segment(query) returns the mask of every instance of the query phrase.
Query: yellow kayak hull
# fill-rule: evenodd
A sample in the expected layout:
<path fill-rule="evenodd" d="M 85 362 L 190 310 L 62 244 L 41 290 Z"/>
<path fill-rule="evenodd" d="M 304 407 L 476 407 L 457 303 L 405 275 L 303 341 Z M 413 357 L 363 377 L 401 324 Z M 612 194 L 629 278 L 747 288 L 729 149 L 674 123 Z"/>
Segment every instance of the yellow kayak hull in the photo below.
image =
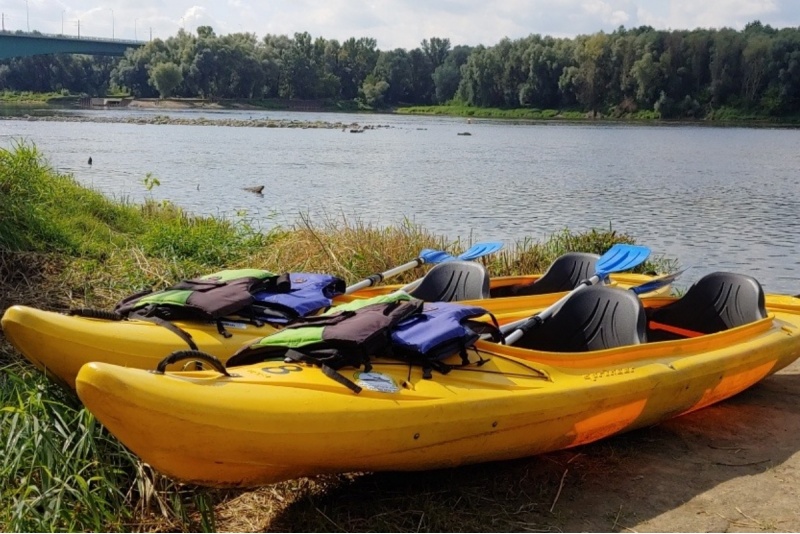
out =
<path fill-rule="evenodd" d="M 1 322 L 4 335 L 13 346 L 34 365 L 55 380 L 74 389 L 75 378 L 83 364 L 93 361 L 101 361 L 138 369 L 154 369 L 161 359 L 175 351 L 189 349 L 187 343 L 177 335 L 164 327 L 148 321 L 136 320 L 115 321 L 74 316 L 16 305 L 6 310 Z M 267 325 L 259 327 L 248 325 L 237 328 L 227 327 L 233 334 L 229 339 L 221 335 L 213 324 L 175 322 L 174 324 L 186 332 L 201 350 L 225 360 L 247 342 L 274 333 L 276 329 Z"/>
<path fill-rule="evenodd" d="M 365 389 L 358 395 L 324 375 L 320 369 L 277 361 L 233 368 L 231 378 L 212 371 L 154 373 L 102 363 L 84 365 L 77 376 L 77 392 L 85 406 L 118 438 L 145 462 L 177 480 L 216 487 L 258 486 L 296 477 L 339 472 L 421 470 L 522 457 L 580 445 L 696 410 L 738 393 L 800 358 L 800 299 L 788 300 L 768 309 L 768 318 L 723 332 L 694 338 L 576 354 L 555 354 L 479 342 L 471 360 L 488 359 L 483 365 L 471 365 L 423 380 L 421 369 L 382 359 L 369 374 L 349 368 L 339 371 Z"/>
<path fill-rule="evenodd" d="M 75 377 L 83 364 L 94 361 L 105 362 L 140 369 L 154 369 L 161 360 L 172 352 L 189 348 L 186 342 L 170 330 L 147 321 L 135 320 L 116 321 L 73 316 L 17 305 L 9 308 L 0 321 L 4 334 L 14 347 L 38 368 L 44 371 L 55 380 L 74 389 Z M 241 347 L 275 331 L 270 325 L 259 327 L 250 324 L 226 322 L 226 329 L 232 336 L 224 338 L 213 323 L 176 322 L 175 325 L 189 334 L 199 349 L 215 356 L 224 362 Z M 565 293 L 535 296 L 488 299 L 468 302 L 484 307 L 502 320 L 506 316 L 516 318 L 526 311 L 545 308 Z M 638 274 L 622 274 L 612 276 L 612 284 L 630 288 L 653 278 Z M 382 286 L 359 291 L 354 296 L 341 296 L 335 303 L 387 293 L 401 286 Z M 495 277 L 492 284 L 505 285 L 530 282 L 539 276 Z M 668 291 L 667 287 L 660 292 Z"/>

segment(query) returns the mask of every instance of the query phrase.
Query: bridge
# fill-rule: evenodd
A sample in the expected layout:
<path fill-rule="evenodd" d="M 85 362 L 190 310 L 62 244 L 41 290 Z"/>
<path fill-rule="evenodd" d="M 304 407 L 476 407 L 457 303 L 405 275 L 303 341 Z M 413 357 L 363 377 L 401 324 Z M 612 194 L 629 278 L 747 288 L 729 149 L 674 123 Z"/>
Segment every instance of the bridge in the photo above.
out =
<path fill-rule="evenodd" d="M 1 31 L 0 36 L 0 59 L 47 54 L 75 54 L 98 55 L 123 56 L 126 50 L 130 48 L 135 48 L 145 45 L 148 41 L 140 41 L 83 37 L 75 37 L 63 35 L 56 35 Z"/>

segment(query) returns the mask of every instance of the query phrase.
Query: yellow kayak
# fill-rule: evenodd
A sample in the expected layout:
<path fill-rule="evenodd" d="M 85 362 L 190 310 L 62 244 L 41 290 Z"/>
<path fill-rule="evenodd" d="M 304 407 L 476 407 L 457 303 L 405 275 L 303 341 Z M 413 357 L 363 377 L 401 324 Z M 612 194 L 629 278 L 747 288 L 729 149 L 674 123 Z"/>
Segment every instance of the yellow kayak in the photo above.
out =
<path fill-rule="evenodd" d="M 571 348 L 569 353 L 479 341 L 469 353 L 470 363 L 464 366 L 456 355 L 451 372 L 424 379 L 422 368 L 392 359 L 376 359 L 371 370 L 343 368 L 338 371 L 363 389 L 357 394 L 324 374 L 320 368 L 280 360 L 228 368 L 229 377 L 215 370 L 156 373 L 104 363 L 90 363 L 82 367 L 77 378 L 77 392 L 84 404 L 107 428 L 144 461 L 176 480 L 211 486 L 255 486 L 303 476 L 356 471 L 420 470 L 523 457 L 584 444 L 624 431 L 645 426 L 707 406 L 740 392 L 800 358 L 800 298 L 769 296 L 742 301 L 726 285 L 731 301 L 720 308 L 718 290 L 704 302 L 691 290 L 683 297 L 647 299 L 645 308 L 630 292 L 600 287 L 578 293 L 540 327 L 542 333 L 555 328 L 555 339 L 571 345 L 579 336 L 576 329 L 587 331 L 584 350 Z M 627 345 L 594 349 L 598 340 L 605 342 L 624 330 Z M 586 300 L 607 298 L 609 294 L 617 300 L 589 310 L 576 296 Z M 568 319 L 575 309 L 593 320 L 580 324 Z M 659 333 L 676 338 L 656 342 Z"/>
<path fill-rule="evenodd" d="M 148 321 L 133 319 L 123 321 L 63 314 L 19 305 L 7 309 L 0 322 L 5 336 L 22 355 L 54 379 L 72 388 L 80 366 L 92 361 L 105 362 L 140 369 L 152 369 L 164 357 L 174 351 L 189 349 L 186 340 L 175 331 Z M 199 349 L 224 361 L 245 344 L 275 331 L 271 325 L 257 326 L 247 322 L 225 321 L 224 326 L 230 337 L 223 337 L 214 323 L 174 322 L 174 326 L 190 337 Z M 507 297 L 465 301 L 481 306 L 502 319 L 507 315 L 518 315 L 523 311 L 543 308 L 565 294 L 565 292 L 521 297 Z M 352 295 L 343 295 L 334 300 L 335 304 L 351 301 L 355 298 L 367 298 L 397 290 L 402 286 L 382 286 L 360 290 Z M 627 288 L 634 287 L 654 279 L 650 276 L 639 274 L 616 274 L 611 277 L 611 285 Z M 534 282 L 541 275 L 492 278 L 492 288 Z M 666 285 L 653 292 L 640 295 L 644 297 L 665 294 L 670 288 Z"/>

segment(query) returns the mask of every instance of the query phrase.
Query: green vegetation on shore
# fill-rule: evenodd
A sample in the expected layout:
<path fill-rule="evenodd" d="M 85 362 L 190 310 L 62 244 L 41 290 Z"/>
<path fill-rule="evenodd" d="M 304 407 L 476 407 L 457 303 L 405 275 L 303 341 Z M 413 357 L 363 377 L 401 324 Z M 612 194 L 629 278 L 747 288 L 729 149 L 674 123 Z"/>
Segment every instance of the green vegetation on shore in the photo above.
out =
<path fill-rule="evenodd" d="M 0 102 L 4 105 L 20 105 L 43 104 L 56 101 L 64 96 L 60 93 L 46 92 L 41 93 L 29 91 L 12 91 L 4 90 L 0 92 Z"/>
<path fill-rule="evenodd" d="M 398 108 L 396 112 L 400 114 L 421 115 L 436 115 L 459 116 L 473 118 L 521 120 L 533 120 L 537 121 L 548 120 L 586 120 L 592 117 L 586 113 L 578 110 L 568 110 L 516 108 L 512 109 L 494 108 L 481 108 L 454 103 L 449 105 L 429 106 L 411 106 Z M 649 120 L 660 119 L 659 114 L 652 112 L 638 111 L 623 117 L 628 120 Z"/>
<path fill-rule="evenodd" d="M 485 530 L 481 518 L 452 504 L 464 501 L 495 515 L 497 530 L 518 530 L 514 512 L 530 499 L 529 488 L 508 494 L 521 484 L 511 475 L 496 479 L 495 500 L 484 500 L 486 489 L 470 481 L 470 474 L 485 467 L 447 473 L 448 499 L 431 498 L 435 482 L 423 491 L 394 481 L 386 499 L 373 503 L 368 523 L 334 511 L 326 493 L 332 490 L 373 493 L 374 488 L 358 488 L 358 475 L 291 481 L 258 491 L 216 491 L 174 483 L 142 464 L 84 410 L 75 395 L 49 382 L 0 337 L 0 531 L 198 531 L 263 529 L 305 531 L 341 530 L 406 531 L 419 528 L 419 520 L 411 524 L 406 510 L 426 509 L 432 516 L 425 525 L 431 531 Z M 256 266 L 276 271 L 316 271 L 336 273 L 350 283 L 408 261 L 428 246 L 458 253 L 469 243 L 450 242 L 407 222 L 385 228 L 334 219 L 312 222 L 305 216 L 293 227 L 260 232 L 247 224 L 193 216 L 169 203 L 150 201 L 137 205 L 112 201 L 77 184 L 72 177 L 53 172 L 35 147 L 22 144 L 0 153 L 0 313 L 14 303 L 61 311 L 73 307 L 109 308 L 117 300 L 145 286 L 162 287 L 188 277 L 230 267 Z M 578 235 L 564 229 L 542 243 L 527 239 L 485 261 L 493 275 L 542 272 L 554 258 L 570 249 L 602 253 L 615 242 L 633 243 L 633 237 L 608 230 L 594 230 Z M 644 270 L 666 270 L 673 267 L 663 260 L 644 265 Z M 424 272 L 420 269 L 395 279 L 408 282 Z"/>
<path fill-rule="evenodd" d="M 418 115 L 433 115 L 456 116 L 479 119 L 491 119 L 529 121 L 613 121 L 617 120 L 637 122 L 648 121 L 664 121 L 661 115 L 654 111 L 638 110 L 634 112 L 602 116 L 597 116 L 577 110 L 536 109 L 520 108 L 509 109 L 473 107 L 454 103 L 449 105 L 431 106 L 412 106 L 396 108 L 395 112 L 399 114 Z M 749 126 L 764 125 L 779 125 L 794 126 L 800 124 L 800 115 L 794 116 L 775 117 L 761 112 L 742 110 L 730 107 L 723 107 L 710 113 L 701 119 L 691 118 L 674 118 L 670 121 L 693 123 L 702 122 L 720 124 L 744 124 Z"/>

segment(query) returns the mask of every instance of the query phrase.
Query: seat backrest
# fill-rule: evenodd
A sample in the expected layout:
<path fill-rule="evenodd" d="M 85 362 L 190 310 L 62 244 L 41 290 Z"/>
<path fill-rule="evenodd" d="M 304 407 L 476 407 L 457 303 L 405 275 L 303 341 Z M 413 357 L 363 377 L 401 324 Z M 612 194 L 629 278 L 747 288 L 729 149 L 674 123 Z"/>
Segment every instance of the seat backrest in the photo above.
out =
<path fill-rule="evenodd" d="M 470 261 L 459 261 L 455 260 L 438 264 L 431 269 L 424 277 L 419 286 L 410 292 L 411 296 L 427 302 L 450 302 L 463 300 L 488 298 L 490 294 L 490 278 L 486 269 L 482 264 Z"/>
<path fill-rule="evenodd" d="M 631 291 L 600 285 L 593 285 L 579 291 L 566 300 L 559 310 L 537 327 L 530 330 L 514 345 L 526 348 L 558 352 L 583 352 L 644 343 L 646 339 L 646 318 L 644 308 L 638 297 Z"/>
<path fill-rule="evenodd" d="M 678 300 L 663 307 L 651 310 L 648 314 L 651 322 L 651 340 L 673 339 L 682 336 L 666 332 L 657 325 L 670 326 L 702 334 L 708 334 L 726 330 L 765 318 L 767 315 L 763 288 L 756 279 L 748 275 L 726 272 L 715 272 L 705 276 L 699 280 Z"/>
<path fill-rule="evenodd" d="M 530 283 L 498 288 L 491 293 L 495 297 L 533 295 L 569 291 L 575 288 L 580 282 L 594 276 L 596 263 L 599 257 L 594 254 L 578 252 L 571 252 L 558 257 L 538 280 Z"/>

